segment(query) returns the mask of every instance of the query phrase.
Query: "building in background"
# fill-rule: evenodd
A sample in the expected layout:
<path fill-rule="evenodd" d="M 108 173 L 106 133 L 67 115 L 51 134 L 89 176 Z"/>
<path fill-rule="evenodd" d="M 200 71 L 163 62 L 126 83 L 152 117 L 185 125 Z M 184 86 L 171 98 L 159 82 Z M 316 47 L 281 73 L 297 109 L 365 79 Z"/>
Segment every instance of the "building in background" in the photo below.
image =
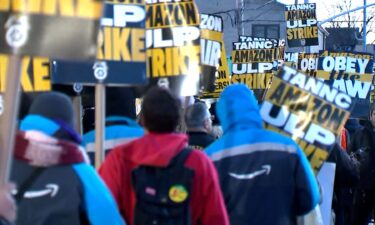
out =
<path fill-rule="evenodd" d="M 229 55 L 232 50 L 232 42 L 238 41 L 239 35 L 244 35 L 271 38 L 285 38 L 286 34 L 286 26 L 284 14 L 284 4 L 271 0 L 208 0 L 196 0 L 196 4 L 197 4 L 201 13 L 220 15 L 224 21 L 224 37 L 227 55 Z"/>
<path fill-rule="evenodd" d="M 360 33 L 359 28 L 326 28 L 329 34 L 325 39 L 325 49 L 331 51 L 353 51 L 355 50 L 357 45 L 361 45 L 363 44 L 363 40 Z M 363 49 L 359 49 L 360 52 Z"/>

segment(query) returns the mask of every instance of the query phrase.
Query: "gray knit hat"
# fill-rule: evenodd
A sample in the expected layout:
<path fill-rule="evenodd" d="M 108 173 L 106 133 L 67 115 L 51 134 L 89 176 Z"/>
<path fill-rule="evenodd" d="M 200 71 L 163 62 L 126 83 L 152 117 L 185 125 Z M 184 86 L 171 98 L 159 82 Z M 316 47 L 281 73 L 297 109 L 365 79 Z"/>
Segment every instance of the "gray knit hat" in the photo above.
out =
<path fill-rule="evenodd" d="M 72 127 L 74 127 L 74 112 L 72 103 L 68 96 L 64 94 L 57 92 L 47 92 L 49 93 L 44 93 L 35 98 L 29 110 L 29 114 L 39 115 L 47 118 L 53 120 L 59 120 L 63 122 Z"/>

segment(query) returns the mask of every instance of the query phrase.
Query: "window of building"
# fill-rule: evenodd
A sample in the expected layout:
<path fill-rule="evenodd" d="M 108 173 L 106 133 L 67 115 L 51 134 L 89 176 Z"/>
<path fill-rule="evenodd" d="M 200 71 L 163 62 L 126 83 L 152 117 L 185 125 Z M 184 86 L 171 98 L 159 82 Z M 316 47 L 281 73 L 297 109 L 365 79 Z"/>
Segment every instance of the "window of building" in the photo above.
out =
<path fill-rule="evenodd" d="M 252 33 L 253 37 L 274 38 L 277 39 L 280 37 L 280 26 L 278 25 L 261 25 L 255 24 L 257 25 L 252 25 Z"/>

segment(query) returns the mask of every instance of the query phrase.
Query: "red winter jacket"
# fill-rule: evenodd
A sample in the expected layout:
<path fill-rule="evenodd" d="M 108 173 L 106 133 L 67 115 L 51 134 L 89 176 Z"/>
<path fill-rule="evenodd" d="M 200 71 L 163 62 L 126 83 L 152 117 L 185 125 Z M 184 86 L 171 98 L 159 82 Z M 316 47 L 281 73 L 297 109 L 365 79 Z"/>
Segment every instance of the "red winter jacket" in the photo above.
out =
<path fill-rule="evenodd" d="M 131 171 L 140 165 L 145 165 L 162 167 L 166 167 L 171 159 L 181 151 L 188 144 L 188 139 L 186 135 L 178 134 L 159 134 L 151 133 L 128 144 L 117 147 L 108 155 L 99 172 L 102 177 L 111 191 L 119 206 L 120 212 L 128 224 L 133 225 L 134 213 L 136 202 L 136 197 L 131 182 Z M 217 172 L 209 158 L 200 151 L 193 151 L 188 157 L 185 162 L 185 166 L 195 171 L 193 182 L 191 205 L 193 221 L 193 225 L 229 225 L 228 218 L 218 180 Z"/>

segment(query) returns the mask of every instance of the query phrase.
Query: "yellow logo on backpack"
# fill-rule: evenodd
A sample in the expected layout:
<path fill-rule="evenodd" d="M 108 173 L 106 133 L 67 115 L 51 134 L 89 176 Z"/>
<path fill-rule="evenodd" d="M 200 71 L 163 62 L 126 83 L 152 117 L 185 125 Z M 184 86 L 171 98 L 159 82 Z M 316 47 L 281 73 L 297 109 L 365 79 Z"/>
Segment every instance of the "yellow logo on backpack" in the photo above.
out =
<path fill-rule="evenodd" d="M 188 192 L 184 186 L 180 185 L 173 185 L 169 190 L 169 197 L 173 202 L 180 203 L 185 201 L 188 197 Z"/>

